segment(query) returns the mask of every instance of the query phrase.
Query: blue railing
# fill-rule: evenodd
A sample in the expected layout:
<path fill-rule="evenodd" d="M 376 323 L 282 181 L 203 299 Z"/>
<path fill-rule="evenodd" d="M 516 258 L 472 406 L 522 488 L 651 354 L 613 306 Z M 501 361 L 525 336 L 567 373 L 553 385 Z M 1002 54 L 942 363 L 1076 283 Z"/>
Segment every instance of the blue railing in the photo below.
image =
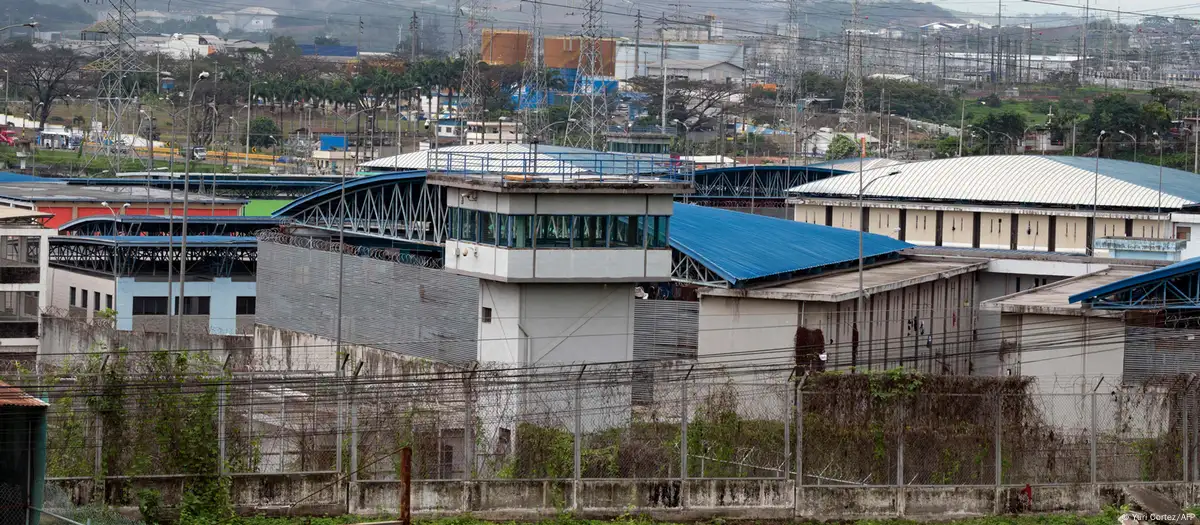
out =
<path fill-rule="evenodd" d="M 496 180 L 501 183 L 510 182 L 681 182 L 692 183 L 696 167 L 693 162 L 661 156 L 656 156 L 598 152 L 590 153 L 539 152 L 536 156 L 531 152 L 454 152 L 430 151 L 428 161 L 429 171 L 433 173 L 458 175 L 467 178 Z"/>

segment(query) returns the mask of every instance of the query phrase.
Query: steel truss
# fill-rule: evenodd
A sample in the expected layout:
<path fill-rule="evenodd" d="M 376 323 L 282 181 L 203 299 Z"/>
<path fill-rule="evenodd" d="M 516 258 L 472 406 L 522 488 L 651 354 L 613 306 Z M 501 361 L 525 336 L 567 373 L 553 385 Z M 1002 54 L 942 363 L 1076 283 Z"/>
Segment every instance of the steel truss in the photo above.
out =
<path fill-rule="evenodd" d="M 165 273 L 167 264 L 179 260 L 180 252 L 178 245 L 172 248 L 145 246 L 115 246 L 110 244 L 88 243 L 50 243 L 50 260 L 54 265 L 112 276 L 116 264 L 116 274 L 122 276 L 131 276 L 158 272 Z M 208 275 L 215 277 L 229 277 L 235 274 L 252 274 L 256 269 L 257 247 L 201 247 L 188 247 L 187 255 L 189 273 Z"/>
<path fill-rule="evenodd" d="M 340 231 L 339 223 L 344 216 L 346 231 L 359 235 L 406 241 L 419 244 L 441 247 L 445 240 L 447 213 L 444 188 L 427 185 L 423 179 L 415 181 L 393 182 L 382 185 L 347 190 L 345 199 L 346 205 L 343 215 L 341 191 L 333 191 L 322 200 L 297 212 L 293 217 L 294 223 L 330 231 Z"/>
<path fill-rule="evenodd" d="M 716 288 L 730 288 L 729 282 L 714 273 L 701 263 L 689 256 L 677 250 L 672 250 L 673 257 L 672 274 L 672 280 L 676 282 Z"/>
<path fill-rule="evenodd" d="M 710 172 L 698 171 L 695 176 L 694 185 L 695 193 L 689 196 L 690 199 L 703 198 L 750 198 L 787 199 L 788 190 L 797 186 L 832 176 L 828 171 L 822 170 L 791 169 L 784 167 L 729 171 L 714 170 Z"/>
<path fill-rule="evenodd" d="M 1093 309 L 1120 310 L 1181 310 L 1200 309 L 1200 272 L 1194 272 L 1142 284 L 1090 299 L 1087 304 Z"/>

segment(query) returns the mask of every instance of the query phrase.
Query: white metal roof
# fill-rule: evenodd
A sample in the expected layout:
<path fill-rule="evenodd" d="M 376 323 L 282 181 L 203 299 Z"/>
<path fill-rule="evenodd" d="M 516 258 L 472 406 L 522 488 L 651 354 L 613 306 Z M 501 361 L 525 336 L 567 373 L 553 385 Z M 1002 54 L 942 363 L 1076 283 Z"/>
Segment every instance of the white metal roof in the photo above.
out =
<path fill-rule="evenodd" d="M 864 195 L 870 198 L 948 202 L 1008 204 L 1031 204 L 1084 207 L 1092 206 L 1094 195 L 1098 206 L 1152 209 L 1159 207 L 1161 174 L 1161 206 L 1165 209 L 1177 209 L 1200 201 L 1200 176 L 1180 170 L 1118 160 L 1100 159 L 1098 166 L 1095 158 L 1025 155 L 1005 155 L 938 159 L 863 170 L 863 182 L 868 185 Z M 812 197 L 858 198 L 859 174 L 853 173 L 800 185 L 790 190 L 794 195 Z"/>

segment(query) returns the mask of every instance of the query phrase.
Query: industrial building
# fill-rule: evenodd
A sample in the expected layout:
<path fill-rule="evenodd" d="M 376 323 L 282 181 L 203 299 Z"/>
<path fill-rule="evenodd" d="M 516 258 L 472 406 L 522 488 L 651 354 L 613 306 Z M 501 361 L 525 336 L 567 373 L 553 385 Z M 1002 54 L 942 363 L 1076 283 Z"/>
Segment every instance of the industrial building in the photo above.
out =
<path fill-rule="evenodd" d="M 184 332 L 229 335 L 251 333 L 256 306 L 257 241 L 253 232 L 279 225 L 279 220 L 260 217 L 195 217 L 189 219 L 187 239 L 187 278 L 183 290 L 183 306 L 179 305 L 178 263 L 168 268 L 170 259 L 177 260 L 182 251 L 183 231 L 180 217 L 108 215 L 78 219 L 63 226 L 58 236 L 53 237 L 48 249 L 52 278 L 48 287 L 49 305 L 72 318 L 92 320 L 112 310 L 116 329 L 140 332 L 168 332 L 171 315 L 182 315 Z M 172 271 L 176 281 L 168 282 L 167 277 Z"/>
<path fill-rule="evenodd" d="M 95 215 L 112 215 L 116 209 L 128 204 L 130 213 L 143 213 L 149 215 L 167 215 L 173 213 L 179 215 L 183 213 L 183 192 L 149 186 L 93 186 L 70 184 L 64 181 L 30 181 L 28 177 L 21 176 L 11 177 L 0 178 L 0 205 L 22 208 L 48 213 L 53 216 L 45 222 L 48 227 L 57 228 L 74 219 Z M 194 191 L 189 198 L 188 216 L 198 215 L 236 216 L 241 214 L 244 206 L 248 201 L 244 199 L 219 197 Z"/>
<path fill-rule="evenodd" d="M 1000 313 L 1001 321 L 996 337 L 1001 340 L 1002 349 L 994 374 L 1034 376 L 1040 390 L 1058 393 L 1112 392 L 1130 384 L 1153 384 L 1200 372 L 1200 349 L 1196 342 L 1198 331 L 1194 313 L 1200 298 L 1196 296 L 1200 259 L 1191 259 L 1158 268 L 1144 264 L 1115 264 L 1084 275 L 986 301 L 982 305 L 983 310 Z"/>
<path fill-rule="evenodd" d="M 1178 260 L 1200 253 L 1200 247 L 1188 247 L 1192 229 L 1200 225 L 1200 217 L 1190 211 L 1200 202 L 1200 179 L 1185 171 L 1118 160 L 1024 155 L 1010 155 L 929 160 L 868 169 L 862 173 L 864 209 L 860 216 L 858 206 L 860 175 L 851 173 L 793 187 L 789 201 L 796 221 L 854 229 L 866 222 L 866 230 L 920 245 L 1121 256 L 1142 259 Z"/>
<path fill-rule="evenodd" d="M 523 63 L 527 59 L 530 39 L 530 35 L 527 31 L 485 29 L 482 32 L 480 55 L 483 61 L 491 65 L 515 65 Z M 544 64 L 546 68 L 573 71 L 579 69 L 579 59 L 582 47 L 581 38 L 577 36 L 545 36 L 543 40 Z M 598 70 L 603 77 L 614 77 L 617 41 L 613 39 L 601 39 L 599 45 L 599 56 L 600 62 Z M 573 82 L 574 73 L 565 79 L 570 86 Z"/>

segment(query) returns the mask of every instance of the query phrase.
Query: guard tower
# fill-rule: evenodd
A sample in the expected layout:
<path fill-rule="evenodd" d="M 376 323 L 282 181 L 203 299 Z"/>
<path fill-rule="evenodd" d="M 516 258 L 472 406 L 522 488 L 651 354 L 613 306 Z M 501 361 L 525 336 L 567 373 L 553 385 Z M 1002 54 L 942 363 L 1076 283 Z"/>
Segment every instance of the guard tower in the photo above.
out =
<path fill-rule="evenodd" d="M 430 152 L 427 183 L 446 187 L 449 217 L 444 256 L 446 270 L 480 278 L 478 360 L 522 365 L 620 361 L 632 359 L 634 289 L 637 283 L 670 281 L 672 262 L 668 233 L 674 195 L 692 192 L 692 165 L 667 158 L 653 158 L 572 148 L 507 145 L 488 152 Z"/>

